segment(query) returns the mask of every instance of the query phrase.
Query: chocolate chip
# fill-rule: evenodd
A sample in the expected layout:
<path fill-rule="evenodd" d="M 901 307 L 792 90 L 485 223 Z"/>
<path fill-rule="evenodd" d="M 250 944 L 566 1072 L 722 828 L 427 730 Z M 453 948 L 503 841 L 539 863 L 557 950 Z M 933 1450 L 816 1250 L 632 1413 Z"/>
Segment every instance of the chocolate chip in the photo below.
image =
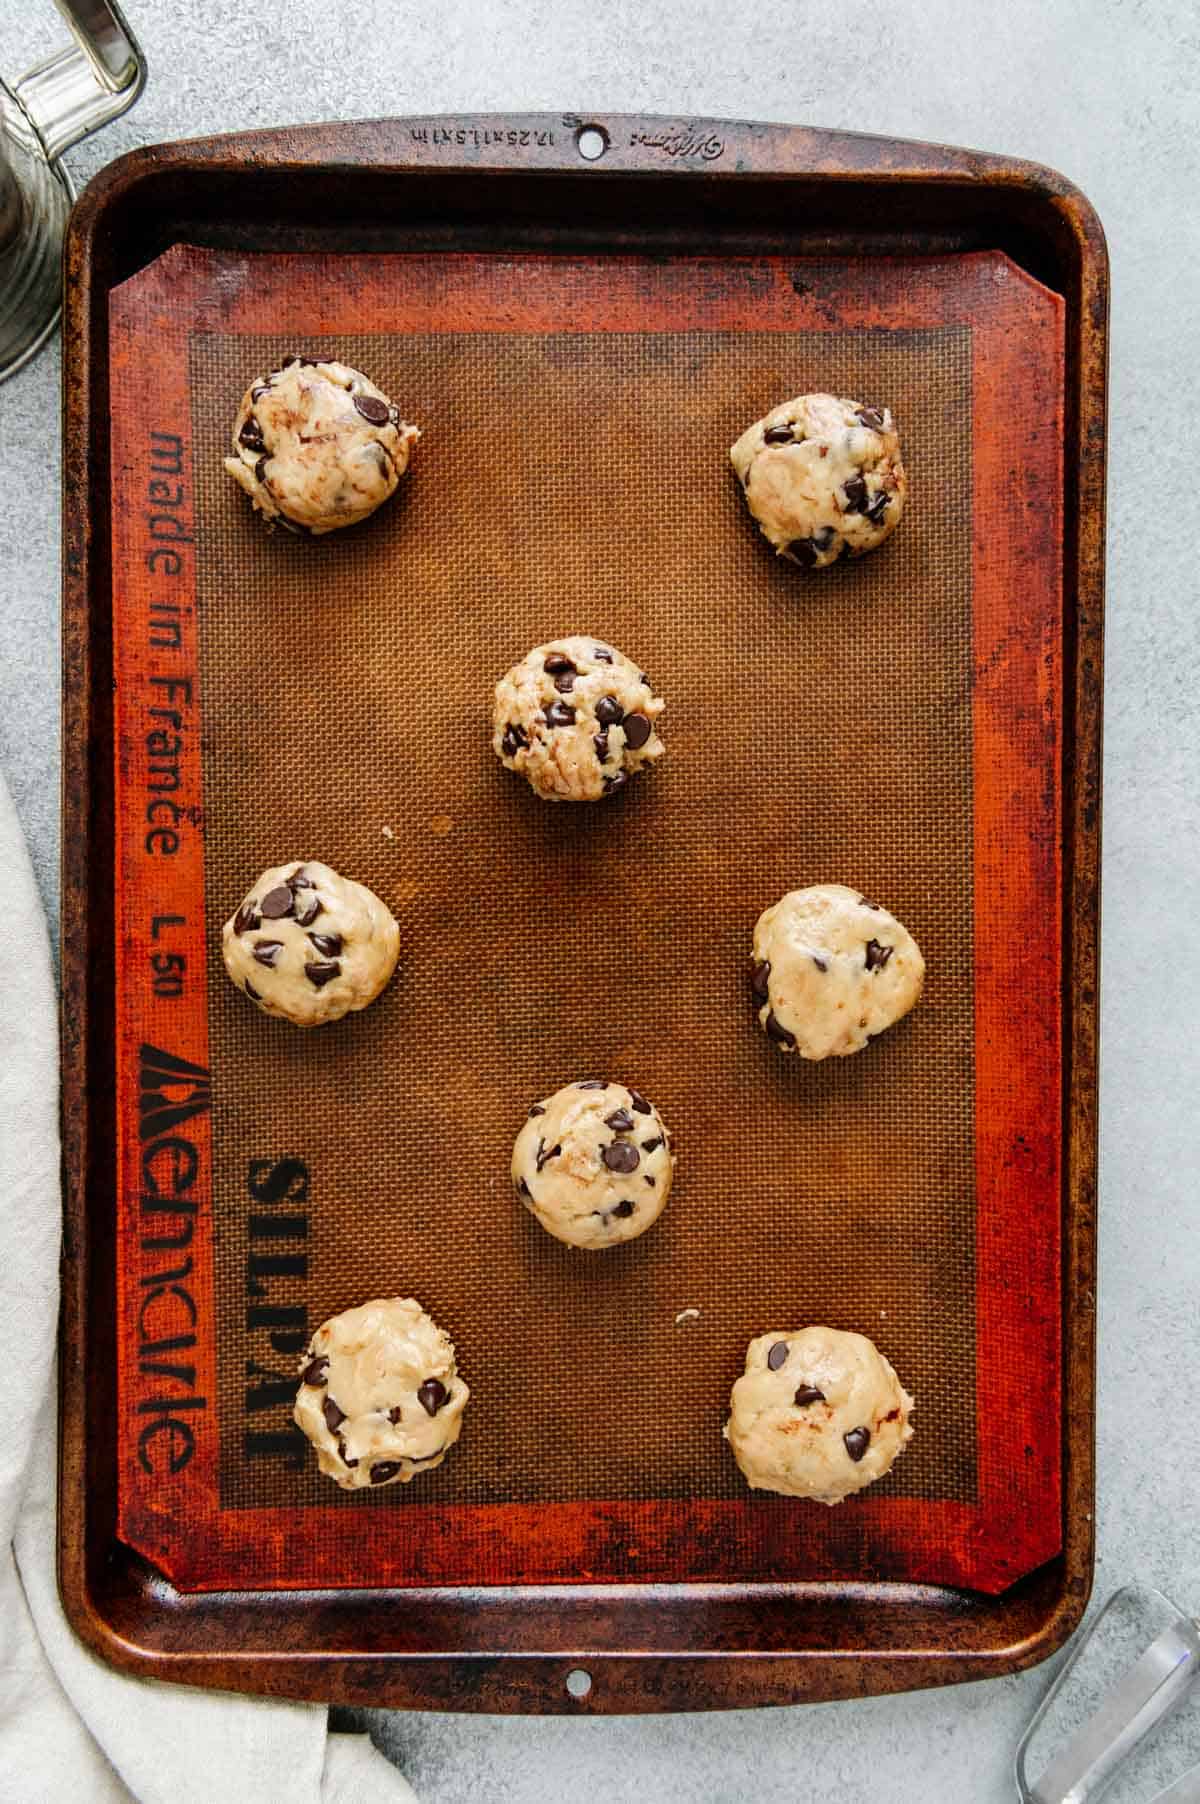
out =
<path fill-rule="evenodd" d="M 554 680 L 556 689 L 559 693 L 566 694 L 573 692 L 575 682 L 575 672 L 565 672 L 557 675 Z"/>
<path fill-rule="evenodd" d="M 548 1161 L 562 1155 L 562 1146 L 560 1142 L 550 1149 L 546 1151 L 544 1139 L 540 1139 L 536 1156 L 536 1169 L 540 1173 Z"/>
<path fill-rule="evenodd" d="M 633 1113 L 623 1108 L 617 1108 L 605 1117 L 605 1123 L 616 1132 L 625 1132 L 631 1130 L 635 1125 Z"/>
<path fill-rule="evenodd" d="M 526 1181 L 523 1177 L 518 1179 L 516 1187 L 519 1193 L 528 1199 L 532 1200 L 531 1191 Z"/>
<path fill-rule="evenodd" d="M 590 1079 L 588 1080 L 581 1080 L 576 1084 L 576 1088 L 583 1090 L 606 1090 L 608 1086 L 607 1080 Z"/>
<path fill-rule="evenodd" d="M 285 918 L 292 914 L 294 905 L 294 897 L 291 888 L 286 885 L 280 885 L 268 892 L 261 902 L 261 911 L 264 917 L 272 920 Z"/>
<path fill-rule="evenodd" d="M 611 1171 L 626 1174 L 635 1170 L 640 1162 L 640 1154 L 636 1146 L 627 1141 L 615 1141 L 602 1148 L 601 1155 L 604 1165 Z"/>
<path fill-rule="evenodd" d="M 886 512 L 890 498 L 886 491 L 880 491 L 864 511 L 867 519 L 874 525 L 878 525 L 882 520 Z"/>
<path fill-rule="evenodd" d="M 624 709 L 614 695 L 604 695 L 597 701 L 595 711 L 597 719 L 602 726 L 609 726 L 620 723 L 624 717 Z"/>
<path fill-rule="evenodd" d="M 618 1203 L 610 1213 L 614 1216 L 625 1219 L 632 1216 L 635 1211 L 635 1205 L 632 1201 L 625 1199 Z"/>
<path fill-rule="evenodd" d="M 593 647 L 593 657 L 599 662 L 612 665 L 613 661 L 613 653 L 609 648 L 597 645 Z"/>
<path fill-rule="evenodd" d="M 278 963 L 284 949 L 283 942 L 263 939 L 256 942 L 252 949 L 252 955 L 256 961 L 268 968 L 274 968 Z"/>
<path fill-rule="evenodd" d="M 845 498 L 845 511 L 851 513 L 860 513 L 866 510 L 868 499 L 868 491 L 862 475 L 856 475 L 843 483 L 843 491 Z"/>
<path fill-rule="evenodd" d="M 382 1461 L 372 1465 L 370 1469 L 370 1484 L 375 1485 L 383 1484 L 395 1478 L 402 1471 L 402 1461 Z"/>
<path fill-rule="evenodd" d="M 623 722 L 626 744 L 633 749 L 638 749 L 647 743 L 653 731 L 651 720 L 643 713 L 635 712 L 625 716 Z"/>
<path fill-rule="evenodd" d="M 349 1468 L 356 1468 L 360 1462 L 358 1458 L 350 1458 L 347 1453 L 346 1445 L 344 1440 L 341 1436 L 337 1436 L 337 1447 L 339 1455 L 345 1465 Z"/>
<path fill-rule="evenodd" d="M 813 535 L 813 542 L 819 551 L 827 551 L 835 536 L 835 529 L 830 526 L 825 526 L 818 529 Z"/>
<path fill-rule="evenodd" d="M 605 795 L 610 795 L 624 786 L 628 780 L 626 772 L 620 771 L 612 775 L 606 775 L 603 779 L 603 791 Z"/>
<path fill-rule="evenodd" d="M 901 1413 L 899 1408 L 894 1408 L 882 1418 L 883 1422 L 890 1422 L 899 1419 Z"/>
<path fill-rule="evenodd" d="M 265 449 L 261 425 L 252 413 L 244 423 L 238 435 L 239 445 L 261 453 Z"/>
<path fill-rule="evenodd" d="M 528 1117 L 533 1118 L 546 1114 L 545 1106 L 538 1103 L 531 1106 L 528 1111 Z"/>
<path fill-rule="evenodd" d="M 863 1459 L 870 1443 L 870 1430 L 866 1427 L 861 1426 L 853 1429 L 844 1434 L 843 1438 L 847 1453 L 853 1462 L 858 1463 Z"/>
<path fill-rule="evenodd" d="M 864 406 L 857 409 L 856 416 L 863 425 L 873 430 L 882 430 L 884 426 L 884 410 L 871 406 Z"/>
<path fill-rule="evenodd" d="M 269 392 L 272 386 L 270 380 L 264 380 L 254 384 L 251 389 L 250 394 L 252 402 L 256 402 Z"/>
<path fill-rule="evenodd" d="M 552 653 L 544 658 L 543 666 L 547 673 L 554 675 L 567 673 L 574 674 L 578 668 L 571 658 L 561 653 Z"/>
<path fill-rule="evenodd" d="M 335 961 L 330 962 L 311 962 L 305 964 L 305 974 L 309 981 L 317 988 L 323 987 L 341 974 L 341 965 Z"/>
<path fill-rule="evenodd" d="M 389 411 L 387 403 L 372 395 L 356 394 L 352 398 L 355 407 L 362 417 L 375 426 L 381 426 L 389 423 Z"/>
<path fill-rule="evenodd" d="M 891 945 L 884 945 L 871 938 L 866 944 L 865 968 L 868 972 L 885 967 L 895 948 Z"/>
<path fill-rule="evenodd" d="M 652 688 L 651 680 L 646 672 L 643 671 L 639 673 L 639 679 L 640 683 L 650 688 Z"/>
<path fill-rule="evenodd" d="M 801 1385 L 796 1391 L 794 1397 L 794 1405 L 802 1408 L 821 1401 L 825 1401 L 825 1395 L 818 1387 Z"/>
<path fill-rule="evenodd" d="M 298 924 L 305 927 L 309 926 L 322 911 L 322 904 L 315 890 L 301 890 L 295 901 L 295 918 Z"/>
<path fill-rule="evenodd" d="M 762 1002 L 767 1001 L 769 992 L 769 979 L 771 968 L 770 961 L 751 961 L 751 987 L 754 995 Z"/>
<path fill-rule="evenodd" d="M 502 754 L 506 757 L 514 757 L 519 749 L 527 748 L 529 742 L 528 737 L 523 728 L 514 723 L 509 723 L 506 728 L 501 743 Z"/>
<path fill-rule="evenodd" d="M 778 425 L 767 429 L 764 433 L 764 444 L 776 445 L 793 442 L 794 436 L 792 427 L 788 425 Z"/>
<path fill-rule="evenodd" d="M 575 708 L 564 701 L 556 701 L 544 710 L 544 719 L 551 728 L 563 727 L 573 724 L 576 716 Z"/>
<path fill-rule="evenodd" d="M 629 1093 L 634 1109 L 643 1114 L 652 1114 L 653 1110 L 650 1102 L 640 1093 L 630 1088 Z"/>
<path fill-rule="evenodd" d="M 768 1036 L 779 1043 L 786 1046 L 794 1045 L 796 1037 L 779 1022 L 772 1010 L 768 1015 L 764 1025 Z"/>
<path fill-rule="evenodd" d="M 245 993 L 251 998 L 256 1001 L 261 1001 L 261 995 L 247 979 L 244 984 Z"/>
<path fill-rule="evenodd" d="M 606 762 L 609 754 L 609 740 L 607 731 L 602 731 L 594 736 L 593 743 L 598 761 L 602 764 Z"/>
<path fill-rule="evenodd" d="M 294 365 L 301 363 L 306 360 L 301 358 L 298 354 L 289 354 L 282 360 L 281 369 L 286 369 Z"/>
<path fill-rule="evenodd" d="M 327 1395 L 322 1404 L 322 1412 L 327 1426 L 331 1434 L 335 1434 L 341 1424 L 346 1418 L 345 1414 L 331 1397 Z"/>
<path fill-rule="evenodd" d="M 812 955 L 814 965 L 820 972 L 825 973 L 828 971 L 828 962 L 817 955 Z"/>
<path fill-rule="evenodd" d="M 790 542 L 786 548 L 788 555 L 802 567 L 811 569 L 818 563 L 818 553 L 815 543 L 810 539 L 798 539 Z"/>
<path fill-rule="evenodd" d="M 642 1150 L 648 1153 L 652 1153 L 665 1143 L 662 1136 L 654 1136 L 641 1143 Z"/>
<path fill-rule="evenodd" d="M 310 933 L 308 937 L 313 945 L 325 958 L 332 959 L 337 958 L 343 947 L 343 937 L 337 934 L 321 933 Z"/>
<path fill-rule="evenodd" d="M 780 1341 L 773 1344 L 768 1353 L 767 1363 L 770 1370 L 775 1371 L 779 1370 L 786 1361 L 789 1351 L 789 1344 L 785 1341 Z"/>
<path fill-rule="evenodd" d="M 255 477 L 257 482 L 261 484 L 265 481 L 265 474 L 269 459 L 268 455 L 264 455 L 258 458 L 255 467 Z"/>
<path fill-rule="evenodd" d="M 305 867 L 302 865 L 297 867 L 287 880 L 289 887 L 294 891 L 301 889 L 316 889 L 316 879 L 309 875 Z"/>
<path fill-rule="evenodd" d="M 261 923 L 261 919 L 253 902 L 243 903 L 234 918 L 233 927 L 234 934 L 240 936 L 259 927 Z"/>
<path fill-rule="evenodd" d="M 327 1374 L 329 1362 L 327 1356 L 314 1356 L 305 1367 L 301 1376 L 301 1383 L 315 1387 L 324 1386 L 327 1381 Z"/>
<path fill-rule="evenodd" d="M 644 1182 L 651 1187 L 656 1187 L 656 1179 L 651 1175 L 644 1175 Z"/>
<path fill-rule="evenodd" d="M 443 1384 L 435 1378 L 429 1378 L 418 1387 L 417 1397 L 422 1406 L 432 1418 L 449 1400 L 449 1392 Z"/>

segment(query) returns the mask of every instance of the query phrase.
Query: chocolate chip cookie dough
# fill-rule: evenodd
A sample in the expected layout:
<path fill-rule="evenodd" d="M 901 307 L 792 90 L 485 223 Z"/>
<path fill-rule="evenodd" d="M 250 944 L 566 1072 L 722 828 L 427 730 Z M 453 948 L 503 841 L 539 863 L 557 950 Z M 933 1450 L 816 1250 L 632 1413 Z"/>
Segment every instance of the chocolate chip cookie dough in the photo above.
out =
<path fill-rule="evenodd" d="M 525 777 L 538 795 L 552 801 L 591 801 L 612 794 L 640 769 L 660 757 L 665 749 L 657 731 L 657 719 L 665 705 L 636 664 L 605 641 L 579 634 L 538 646 L 501 678 L 495 692 L 493 748 L 505 767 Z"/>
<path fill-rule="evenodd" d="M 454 1345 L 414 1299 L 376 1299 L 330 1318 L 315 1332 L 303 1359 L 293 1418 L 315 1448 L 321 1471 L 348 1490 L 409 1481 L 419 1473 L 436 1468 L 459 1435 L 470 1390 L 457 1372 Z"/>
<path fill-rule="evenodd" d="M 732 1386 L 730 1417 L 723 1432 L 750 1487 L 833 1505 L 885 1475 L 913 1434 L 908 1418 L 914 1405 L 887 1359 L 861 1334 L 813 1325 L 797 1332 L 771 1332 L 750 1341 L 743 1373 Z"/>
<path fill-rule="evenodd" d="M 886 910 L 845 885 L 825 884 L 790 892 L 760 916 L 754 930 L 750 980 L 756 1008 L 765 1033 L 783 1050 L 813 1061 L 855 1053 L 908 1012 L 921 996 L 925 966 L 920 950 L 907 929 Z"/>
<path fill-rule="evenodd" d="M 820 393 L 801 396 L 780 405 L 746 431 L 730 449 L 731 462 L 741 482 L 748 507 L 777 554 L 808 570 L 829 566 L 842 556 L 858 557 L 880 545 L 896 527 L 903 511 L 907 486 L 896 429 L 888 409 Z"/>
<path fill-rule="evenodd" d="M 674 1165 L 668 1133 L 654 1106 L 638 1091 L 598 1079 L 585 1079 L 567 1086 L 532 1107 L 514 1145 L 511 1169 L 517 1196 L 548 1232 L 566 1244 L 599 1251 L 640 1236 L 658 1219 L 670 1194 Z"/>
<path fill-rule="evenodd" d="M 277 523 L 298 534 L 322 535 L 365 519 L 394 492 L 421 432 L 401 419 L 400 409 L 361 373 L 339 362 L 292 356 L 276 371 L 254 382 L 244 397 L 233 427 L 233 455 L 225 459 L 225 467 L 269 524 Z"/>
<path fill-rule="evenodd" d="M 389 981 L 398 960 L 399 927 L 387 908 L 370 890 L 317 861 L 296 861 L 265 871 L 223 928 L 223 957 L 230 979 L 266 1014 L 282 1017 L 299 1026 L 310 1027 L 333 1021 L 372 1002 Z"/>

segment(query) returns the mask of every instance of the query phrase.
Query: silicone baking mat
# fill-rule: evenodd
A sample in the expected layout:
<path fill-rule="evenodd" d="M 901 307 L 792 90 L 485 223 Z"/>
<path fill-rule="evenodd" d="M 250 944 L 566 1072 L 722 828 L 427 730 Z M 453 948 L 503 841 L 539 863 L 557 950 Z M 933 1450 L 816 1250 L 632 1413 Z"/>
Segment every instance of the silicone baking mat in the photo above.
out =
<path fill-rule="evenodd" d="M 176 248 L 113 297 L 114 648 L 118 671 L 121 1516 L 124 1536 L 183 1587 L 887 1577 L 1001 1588 L 1059 1546 L 1058 854 L 1060 303 L 997 254 L 880 263 L 461 257 L 265 258 Z M 886 1481 L 834 1511 L 748 1492 L 720 1436 L 726 1400 L 750 1335 L 813 1320 L 872 1334 L 918 1399 L 913 1443 Z M 462 1439 L 441 1469 L 407 1486 L 345 1496 L 321 1476 L 289 1418 L 299 1352 L 324 1316 L 375 1294 L 414 1294 L 452 1334 L 473 1395 Z M 293 351 L 363 367 L 426 433 L 397 497 L 367 526 L 315 542 L 265 532 L 220 465 L 243 388 Z M 772 556 L 747 515 L 725 453 L 743 426 L 781 398 L 817 387 L 889 404 L 898 418 L 913 493 L 903 526 L 879 554 L 810 579 Z M 844 880 L 885 902 L 916 934 L 930 971 L 921 1007 L 861 1055 L 816 1066 L 779 1055 L 755 1024 L 744 975 L 754 917 L 788 887 Z M 490 753 L 490 688 L 531 643 L 591 631 L 637 658 L 667 699 L 662 765 L 602 807 L 544 805 Z M 262 867 L 317 856 L 375 888 L 401 921 L 402 968 L 372 1010 L 311 1034 L 259 1016 L 223 975 L 219 927 Z M 680 1164 L 669 1210 L 646 1238 L 596 1258 L 553 1243 L 510 1197 L 507 1156 L 528 1104 L 573 1078 L 599 1073 L 650 1093 L 673 1131 Z"/>

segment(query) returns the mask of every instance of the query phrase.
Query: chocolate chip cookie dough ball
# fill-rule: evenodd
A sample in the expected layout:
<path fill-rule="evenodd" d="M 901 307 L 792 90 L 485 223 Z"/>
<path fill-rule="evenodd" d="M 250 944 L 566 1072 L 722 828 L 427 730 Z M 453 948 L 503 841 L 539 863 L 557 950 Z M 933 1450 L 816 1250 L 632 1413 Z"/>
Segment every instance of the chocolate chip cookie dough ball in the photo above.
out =
<path fill-rule="evenodd" d="M 888 1361 L 865 1335 L 813 1325 L 795 1333 L 772 1332 L 750 1341 L 743 1374 L 733 1385 L 725 1436 L 750 1487 L 833 1505 L 884 1476 L 913 1434 L 908 1418 L 914 1405 Z"/>
<path fill-rule="evenodd" d="M 282 1017 L 299 1026 L 310 1027 L 336 1020 L 371 1003 L 388 983 L 398 960 L 399 928 L 386 906 L 368 888 L 341 876 L 325 864 L 312 860 L 290 863 L 265 871 L 223 928 L 223 957 L 230 979 L 267 1014 Z"/>
<path fill-rule="evenodd" d="M 419 1473 L 436 1467 L 459 1436 L 470 1390 L 457 1372 L 454 1345 L 414 1299 L 376 1299 L 330 1318 L 316 1331 L 302 1360 L 301 1381 L 294 1408 L 294 1419 L 316 1450 L 321 1471 L 348 1490 L 408 1482 Z"/>
<path fill-rule="evenodd" d="M 596 1078 L 570 1084 L 531 1108 L 514 1146 L 511 1170 L 517 1196 L 548 1232 L 566 1244 L 599 1251 L 640 1236 L 659 1218 L 670 1192 L 674 1166 L 667 1130 L 653 1105 L 637 1091 Z"/>
<path fill-rule="evenodd" d="M 750 981 L 759 1019 L 766 1033 L 783 1050 L 813 1061 L 855 1053 L 908 1012 L 920 998 L 925 970 L 922 954 L 907 929 L 886 910 L 845 885 L 825 884 L 791 892 L 761 914 L 754 930 Z"/>
<path fill-rule="evenodd" d="M 752 515 L 779 555 L 808 570 L 826 567 L 842 556 L 858 557 L 877 547 L 895 530 L 903 511 L 907 487 L 896 430 L 889 410 L 818 392 L 783 403 L 748 429 L 731 449 L 730 456 Z"/>
<path fill-rule="evenodd" d="M 406 469 L 420 429 L 403 421 L 398 407 L 361 373 L 339 362 L 292 356 L 279 369 L 255 382 L 244 397 L 233 427 L 233 455 L 225 459 L 225 467 L 269 524 L 277 523 L 296 533 L 322 535 L 365 519 L 393 493 Z"/>
<path fill-rule="evenodd" d="M 655 725 L 666 703 L 654 693 L 644 672 L 621 652 L 602 641 L 581 634 L 539 645 L 500 679 L 495 692 L 493 748 L 505 767 L 525 777 L 539 796 L 552 801 L 593 801 L 612 793 L 665 751 Z"/>

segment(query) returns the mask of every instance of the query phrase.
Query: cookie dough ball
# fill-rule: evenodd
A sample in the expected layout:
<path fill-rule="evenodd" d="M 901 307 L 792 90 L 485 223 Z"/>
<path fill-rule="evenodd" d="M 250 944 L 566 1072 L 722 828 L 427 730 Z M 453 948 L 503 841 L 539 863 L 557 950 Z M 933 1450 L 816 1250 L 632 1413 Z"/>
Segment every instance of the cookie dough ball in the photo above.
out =
<path fill-rule="evenodd" d="M 598 1079 L 586 1079 L 569 1085 L 532 1107 L 514 1145 L 511 1168 L 514 1186 L 521 1201 L 548 1232 L 568 1245 L 599 1251 L 638 1237 L 654 1224 L 665 1206 L 672 1184 L 674 1161 L 666 1128 L 653 1105 L 637 1091 Z"/>
<path fill-rule="evenodd" d="M 666 703 L 654 693 L 644 672 L 620 651 L 587 634 L 559 639 L 535 648 L 496 684 L 493 748 L 506 767 L 524 776 L 539 796 L 552 801 L 594 800 L 613 793 L 641 768 L 660 757 L 665 749 L 655 726 Z"/>
<path fill-rule="evenodd" d="M 290 863 L 265 871 L 223 928 L 223 956 L 228 975 L 266 1014 L 283 1017 L 298 1026 L 310 1027 L 336 1020 L 371 1003 L 388 983 L 399 957 L 399 927 L 385 905 L 366 887 L 341 876 L 325 864 L 312 860 Z"/>
<path fill-rule="evenodd" d="M 814 1325 L 796 1333 L 772 1332 L 752 1340 L 746 1353 L 745 1372 L 732 1386 L 730 1418 L 723 1432 L 750 1487 L 833 1505 L 885 1475 L 913 1433 L 908 1419 L 914 1405 L 888 1361 L 865 1335 Z"/>
<path fill-rule="evenodd" d="M 853 1054 L 911 1010 L 921 994 L 925 966 L 920 950 L 907 929 L 886 910 L 844 885 L 824 884 L 791 892 L 761 914 L 754 929 L 751 974 L 752 989 L 761 1025 L 781 1049 L 811 1060 Z"/>
<path fill-rule="evenodd" d="M 414 1299 L 376 1299 L 330 1318 L 316 1331 L 302 1360 L 301 1381 L 294 1408 L 294 1419 L 316 1450 L 321 1471 L 349 1490 L 407 1481 L 441 1463 L 448 1448 L 458 1439 L 470 1390 L 457 1372 L 454 1345 Z"/>
<path fill-rule="evenodd" d="M 268 523 L 277 523 L 296 533 L 322 535 L 365 519 L 393 493 L 406 469 L 420 429 L 403 421 L 398 407 L 361 373 L 341 363 L 293 356 L 278 370 L 256 381 L 245 394 L 233 428 L 233 455 L 225 459 L 225 469 L 245 491 Z"/>
<path fill-rule="evenodd" d="M 907 487 L 896 430 L 889 410 L 818 392 L 783 403 L 748 429 L 729 451 L 752 516 L 778 553 L 806 570 L 826 567 L 842 556 L 858 557 L 878 546 L 895 530 L 903 511 Z"/>

